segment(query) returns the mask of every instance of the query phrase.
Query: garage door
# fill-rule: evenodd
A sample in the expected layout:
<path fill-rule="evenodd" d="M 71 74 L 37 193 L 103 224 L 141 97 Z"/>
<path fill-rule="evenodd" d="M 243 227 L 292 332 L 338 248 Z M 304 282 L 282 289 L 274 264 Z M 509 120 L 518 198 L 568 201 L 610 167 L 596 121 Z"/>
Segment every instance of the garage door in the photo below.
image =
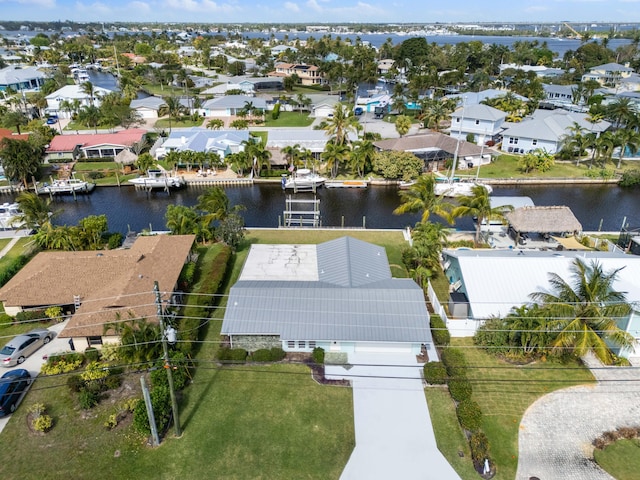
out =
<path fill-rule="evenodd" d="M 372 342 L 358 342 L 355 347 L 355 351 L 361 353 L 411 353 L 411 344 L 405 343 L 386 343 L 382 342 L 378 343 Z"/>

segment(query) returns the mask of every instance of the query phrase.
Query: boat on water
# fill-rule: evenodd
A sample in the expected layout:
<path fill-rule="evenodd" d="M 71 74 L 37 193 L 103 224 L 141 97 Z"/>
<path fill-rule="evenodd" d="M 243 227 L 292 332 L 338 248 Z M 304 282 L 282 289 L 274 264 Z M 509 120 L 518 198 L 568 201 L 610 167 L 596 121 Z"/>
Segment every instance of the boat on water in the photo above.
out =
<path fill-rule="evenodd" d="M 40 195 L 54 195 L 77 194 L 87 194 L 92 192 L 97 184 L 74 178 L 70 178 L 63 180 L 60 179 L 54 180 L 50 183 L 45 182 L 42 185 L 36 184 L 36 193 Z"/>
<path fill-rule="evenodd" d="M 83 68 L 77 68 L 72 71 L 75 83 L 77 84 L 81 84 L 85 82 L 90 81 L 90 77 L 87 70 Z"/>
<path fill-rule="evenodd" d="M 363 180 L 344 180 L 346 181 L 336 182 L 335 181 L 329 182 L 325 182 L 325 187 L 330 188 L 368 188 L 368 182 Z"/>
<path fill-rule="evenodd" d="M 493 188 L 489 185 L 474 181 L 460 181 L 458 182 L 450 182 L 436 183 L 434 189 L 435 195 L 441 195 L 445 197 L 473 196 L 473 187 L 480 186 L 486 189 L 489 194 L 493 193 Z"/>
<path fill-rule="evenodd" d="M 326 178 L 308 169 L 299 169 L 296 171 L 292 172 L 290 176 L 282 176 L 282 189 L 292 189 L 295 191 L 306 191 L 313 190 L 325 184 Z"/>
<path fill-rule="evenodd" d="M 407 190 L 417 183 L 417 180 L 411 180 L 407 181 L 400 181 L 398 184 L 399 189 L 403 190 Z"/>
<path fill-rule="evenodd" d="M 24 227 L 24 222 L 21 222 L 16 218 L 23 214 L 19 207 L 19 203 L 4 203 L 0 205 L 0 230 L 16 230 L 20 229 Z"/>
<path fill-rule="evenodd" d="M 135 178 L 127 181 L 137 187 L 148 189 L 176 189 L 184 187 L 186 183 L 183 178 L 169 174 L 165 171 L 161 170 L 153 169 L 148 171 L 146 175 Z"/>

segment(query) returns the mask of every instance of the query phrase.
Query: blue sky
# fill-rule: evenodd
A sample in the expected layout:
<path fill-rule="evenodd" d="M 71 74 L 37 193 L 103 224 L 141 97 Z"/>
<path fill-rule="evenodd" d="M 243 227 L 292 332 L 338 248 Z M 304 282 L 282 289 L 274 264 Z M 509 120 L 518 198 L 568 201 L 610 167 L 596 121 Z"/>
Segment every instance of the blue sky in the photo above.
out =
<path fill-rule="evenodd" d="M 25 20 L 42 21 L 59 20 L 94 21 L 196 22 L 217 23 L 233 22 L 334 23 L 367 22 L 383 23 L 404 22 L 449 22 L 522 21 L 556 22 L 562 20 L 596 22 L 640 22 L 640 0 L 409 0 L 0 0 L 0 20 Z"/>

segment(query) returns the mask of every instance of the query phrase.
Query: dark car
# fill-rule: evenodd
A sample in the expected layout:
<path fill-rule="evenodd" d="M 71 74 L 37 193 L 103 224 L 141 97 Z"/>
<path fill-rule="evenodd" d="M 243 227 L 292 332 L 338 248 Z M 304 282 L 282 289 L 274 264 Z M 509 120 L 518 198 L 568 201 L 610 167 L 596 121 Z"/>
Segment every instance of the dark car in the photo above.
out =
<path fill-rule="evenodd" d="M 359 116 L 363 114 L 363 112 L 364 112 L 362 107 L 356 107 L 354 110 L 354 114 L 357 116 Z"/>
<path fill-rule="evenodd" d="M 16 369 L 6 372 L 0 379 L 0 417 L 8 415 L 14 412 L 22 399 L 27 389 L 31 382 L 31 376 L 27 370 L 23 369 Z"/>

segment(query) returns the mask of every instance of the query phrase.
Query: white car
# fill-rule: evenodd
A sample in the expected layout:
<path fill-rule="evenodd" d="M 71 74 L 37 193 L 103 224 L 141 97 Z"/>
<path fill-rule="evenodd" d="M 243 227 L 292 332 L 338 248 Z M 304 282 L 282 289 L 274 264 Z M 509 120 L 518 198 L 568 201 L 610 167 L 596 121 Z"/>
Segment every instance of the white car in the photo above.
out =
<path fill-rule="evenodd" d="M 42 346 L 48 343 L 54 338 L 55 334 L 47 329 L 39 328 L 30 331 L 24 334 L 21 334 L 15 337 L 0 350 L 0 365 L 4 367 L 10 367 L 23 363 L 25 359 L 37 350 Z"/>

